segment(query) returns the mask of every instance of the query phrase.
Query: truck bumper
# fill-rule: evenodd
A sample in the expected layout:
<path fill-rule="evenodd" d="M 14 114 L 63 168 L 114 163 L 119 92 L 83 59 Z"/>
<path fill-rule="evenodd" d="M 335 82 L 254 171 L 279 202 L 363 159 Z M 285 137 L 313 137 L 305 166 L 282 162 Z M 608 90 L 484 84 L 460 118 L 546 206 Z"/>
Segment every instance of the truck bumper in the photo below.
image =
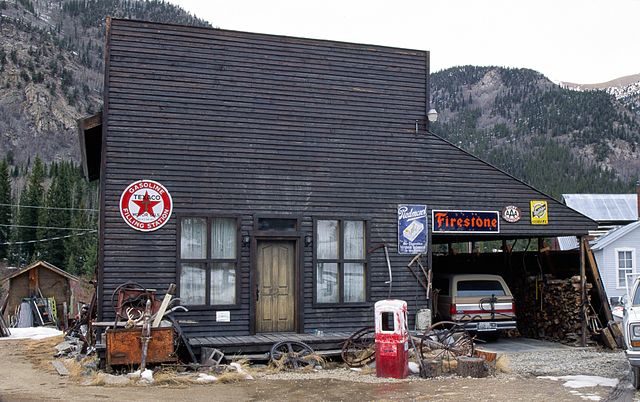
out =
<path fill-rule="evenodd" d="M 625 350 L 625 354 L 628 360 L 630 365 L 636 367 L 640 367 L 640 351 L 637 351 Z"/>
<path fill-rule="evenodd" d="M 477 321 L 473 322 L 467 322 L 463 324 L 465 329 L 468 331 L 487 332 L 494 332 L 500 330 L 517 329 L 516 321 Z"/>

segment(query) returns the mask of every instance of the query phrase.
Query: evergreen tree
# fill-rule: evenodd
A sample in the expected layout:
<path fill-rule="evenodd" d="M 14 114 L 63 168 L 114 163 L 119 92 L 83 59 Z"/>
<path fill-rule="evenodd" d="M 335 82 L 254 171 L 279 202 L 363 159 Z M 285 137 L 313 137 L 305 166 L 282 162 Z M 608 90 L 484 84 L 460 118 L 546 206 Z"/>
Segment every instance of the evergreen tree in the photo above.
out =
<path fill-rule="evenodd" d="M 20 198 L 20 203 L 18 215 L 18 224 L 16 240 L 20 242 L 27 242 L 18 246 L 18 254 L 16 263 L 23 264 L 36 259 L 35 250 L 36 250 L 34 241 L 38 241 L 38 235 L 37 228 L 40 221 L 41 207 L 43 206 L 44 192 L 43 182 L 44 178 L 44 166 L 40 158 L 36 157 L 30 174 L 28 178 L 27 185 Z"/>
<path fill-rule="evenodd" d="M 8 244 L 10 237 L 10 226 L 12 221 L 11 198 L 11 181 L 9 173 L 9 167 L 6 160 L 2 160 L 0 163 L 0 259 L 4 259 L 8 257 L 8 250 L 9 246 Z"/>
<path fill-rule="evenodd" d="M 41 215 L 41 225 L 42 229 L 39 232 L 39 239 L 50 239 L 44 242 L 39 243 L 37 248 L 40 252 L 40 258 L 45 260 L 58 267 L 62 267 L 65 262 L 65 238 L 60 238 L 73 233 L 67 229 L 52 229 L 55 228 L 69 228 L 71 224 L 70 168 L 69 164 L 62 164 L 59 169 L 51 169 L 54 173 L 53 179 L 46 198 L 46 208 Z"/>

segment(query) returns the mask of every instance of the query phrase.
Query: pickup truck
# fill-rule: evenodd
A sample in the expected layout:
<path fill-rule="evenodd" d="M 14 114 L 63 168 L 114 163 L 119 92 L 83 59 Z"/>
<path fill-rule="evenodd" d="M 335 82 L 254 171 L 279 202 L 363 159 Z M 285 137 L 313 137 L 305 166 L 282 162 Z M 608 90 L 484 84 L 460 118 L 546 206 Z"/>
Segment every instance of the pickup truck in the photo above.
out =
<path fill-rule="evenodd" d="M 509 288 L 501 276 L 485 274 L 451 274 L 446 275 L 434 276 L 434 286 L 438 293 L 435 308 L 437 319 L 441 320 L 458 322 L 469 331 L 481 333 L 495 337 L 501 330 L 516 329 L 515 303 Z"/>
<path fill-rule="evenodd" d="M 633 385 L 636 389 L 640 389 L 640 277 L 636 277 L 631 288 L 631 291 L 625 299 L 624 303 L 623 322 L 623 331 L 625 342 L 625 354 L 630 364 L 633 376 Z"/>

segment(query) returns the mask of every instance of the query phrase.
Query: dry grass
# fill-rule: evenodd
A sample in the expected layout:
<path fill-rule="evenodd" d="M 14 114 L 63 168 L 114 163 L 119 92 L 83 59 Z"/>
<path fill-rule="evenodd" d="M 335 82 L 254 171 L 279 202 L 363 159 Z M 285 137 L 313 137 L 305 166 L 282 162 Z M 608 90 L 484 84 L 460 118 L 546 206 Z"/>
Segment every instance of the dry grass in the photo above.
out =
<path fill-rule="evenodd" d="M 22 350 L 24 354 L 36 368 L 52 373 L 57 373 L 51 363 L 54 359 L 54 356 L 56 352 L 55 346 L 64 341 L 64 335 L 57 336 L 38 340 L 31 340 L 25 341 Z"/>
<path fill-rule="evenodd" d="M 87 379 L 88 380 L 83 383 L 83 385 L 94 386 L 104 386 L 106 382 L 105 379 L 105 374 L 103 373 L 97 373 L 97 374 Z"/>
<path fill-rule="evenodd" d="M 217 377 L 219 383 L 233 383 L 243 381 L 247 380 L 246 379 L 247 373 L 230 372 L 226 372 L 218 376 Z"/>
<path fill-rule="evenodd" d="M 171 370 L 161 370 L 157 372 L 153 375 L 155 385 L 167 385 L 176 386 L 197 384 L 196 378 L 190 375 L 180 375 L 176 372 Z"/>
<path fill-rule="evenodd" d="M 510 364 L 509 359 L 506 355 L 502 354 L 499 354 L 495 362 L 495 365 L 496 371 L 506 373 L 510 373 L 511 371 L 509 364 Z"/>

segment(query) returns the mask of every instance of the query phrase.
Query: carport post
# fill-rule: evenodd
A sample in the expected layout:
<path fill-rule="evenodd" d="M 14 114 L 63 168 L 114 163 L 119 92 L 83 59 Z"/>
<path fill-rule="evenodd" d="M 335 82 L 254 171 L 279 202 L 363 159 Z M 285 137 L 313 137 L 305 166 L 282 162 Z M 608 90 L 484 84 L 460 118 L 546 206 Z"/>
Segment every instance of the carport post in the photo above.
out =
<path fill-rule="evenodd" d="M 583 236 L 579 236 L 580 252 L 580 279 L 581 287 L 582 325 L 582 329 L 581 346 L 584 347 L 586 346 L 587 338 L 587 324 L 586 309 L 587 303 L 586 286 L 585 263 L 585 255 L 586 251 L 585 246 L 585 240 Z"/>

